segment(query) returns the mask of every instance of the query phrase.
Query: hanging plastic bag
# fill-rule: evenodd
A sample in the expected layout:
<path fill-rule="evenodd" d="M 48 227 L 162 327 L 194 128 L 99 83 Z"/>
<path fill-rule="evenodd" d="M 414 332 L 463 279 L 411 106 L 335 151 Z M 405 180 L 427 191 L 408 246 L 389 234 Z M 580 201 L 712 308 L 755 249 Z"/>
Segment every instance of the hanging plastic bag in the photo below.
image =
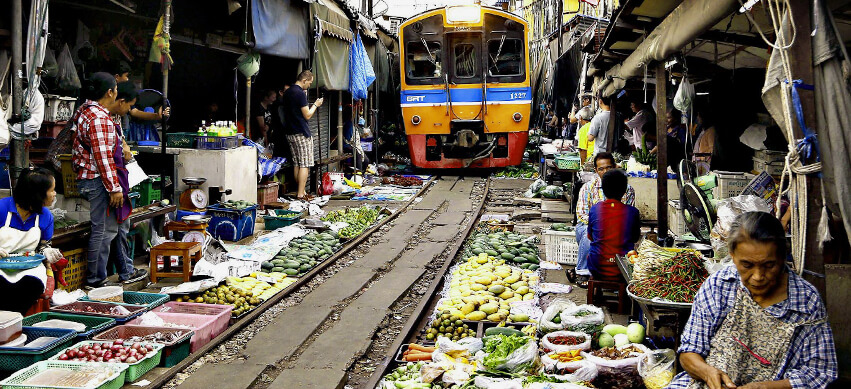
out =
<path fill-rule="evenodd" d="M 695 98 L 695 90 L 693 84 L 690 83 L 687 76 L 684 76 L 680 85 L 675 95 L 673 102 L 674 107 L 683 113 L 687 113 L 690 109 Z"/>
<path fill-rule="evenodd" d="M 49 49 L 46 49 L 42 69 L 42 77 L 47 78 L 52 78 L 58 76 L 58 63 L 53 50 Z"/>
<path fill-rule="evenodd" d="M 676 355 L 674 351 L 670 349 L 662 349 L 649 352 L 640 357 L 638 364 L 638 373 L 642 378 L 647 389 L 661 389 L 667 387 L 673 379 L 675 374 L 675 369 L 674 364 L 676 360 Z"/>
<path fill-rule="evenodd" d="M 67 44 L 65 44 L 58 59 L 58 65 L 57 84 L 60 89 L 67 91 L 72 91 L 80 89 L 82 85 L 73 61 L 70 50 Z"/>

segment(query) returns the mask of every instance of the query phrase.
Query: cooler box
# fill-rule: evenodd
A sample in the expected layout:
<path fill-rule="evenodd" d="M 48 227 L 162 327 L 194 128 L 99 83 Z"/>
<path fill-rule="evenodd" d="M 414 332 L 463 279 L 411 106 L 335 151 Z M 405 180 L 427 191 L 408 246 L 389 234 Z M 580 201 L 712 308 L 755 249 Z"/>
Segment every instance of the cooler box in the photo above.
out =
<path fill-rule="evenodd" d="M 212 216 L 207 229 L 210 234 L 215 238 L 230 241 L 237 241 L 254 234 L 257 205 L 240 210 L 230 209 L 214 205 L 207 208 L 207 215 Z"/>

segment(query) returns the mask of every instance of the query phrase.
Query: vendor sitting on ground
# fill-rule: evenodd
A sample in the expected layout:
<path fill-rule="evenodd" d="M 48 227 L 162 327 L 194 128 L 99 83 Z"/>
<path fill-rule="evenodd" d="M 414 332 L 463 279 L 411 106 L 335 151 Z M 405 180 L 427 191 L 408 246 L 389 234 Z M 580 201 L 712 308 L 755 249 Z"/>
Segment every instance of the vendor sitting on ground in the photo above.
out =
<path fill-rule="evenodd" d="M 614 260 L 616 255 L 624 255 L 633 249 L 640 236 L 640 217 L 639 212 L 635 207 L 622 203 L 621 199 L 627 191 L 628 181 L 626 174 L 622 170 L 615 169 L 605 173 L 601 179 L 602 191 L 607 199 L 594 205 L 589 212 L 589 220 L 587 236 L 590 242 L 590 249 L 587 261 L 593 280 L 616 282 L 623 282 L 620 272 Z"/>
<path fill-rule="evenodd" d="M 21 172 L 11 196 L 0 200 L 0 217 L 3 223 L 0 227 L 0 257 L 7 257 L 14 254 L 31 253 L 41 253 L 46 257 L 45 264 L 37 264 L 27 269 L 13 269 L 0 267 L 0 304 L 0 310 L 17 312 L 24 314 L 40 296 L 51 297 L 54 286 L 54 277 L 48 266 L 63 258 L 60 251 L 50 247 L 50 241 L 53 237 L 54 217 L 47 207 L 52 205 L 56 197 L 54 177 L 48 171 L 41 169 L 26 169 Z"/>
<path fill-rule="evenodd" d="M 728 266 L 711 275 L 703 284 L 695 297 L 691 315 L 683 333 L 679 350 L 680 363 L 685 371 L 678 375 L 668 388 L 708 387 L 713 389 L 740 388 L 824 388 L 837 377 L 837 362 L 833 337 L 827 320 L 825 307 L 815 287 L 790 270 L 785 263 L 787 255 L 785 232 L 778 219 L 765 212 L 750 212 L 740 215 L 733 225 L 727 242 L 734 266 Z"/>
<path fill-rule="evenodd" d="M 594 168 L 597 173 L 591 181 L 584 184 L 580 190 L 577 200 L 576 211 L 578 222 L 576 226 L 576 236 L 579 250 L 576 268 L 567 270 L 567 275 L 571 282 L 575 282 L 581 287 L 587 287 L 587 280 L 591 274 L 588 268 L 588 256 L 590 249 L 590 242 L 588 238 L 588 226 L 590 209 L 596 204 L 605 200 L 601 179 L 606 172 L 617 168 L 614 158 L 611 153 L 603 152 L 594 156 Z M 635 206 L 635 191 L 629 184 L 621 200 L 625 205 Z"/>

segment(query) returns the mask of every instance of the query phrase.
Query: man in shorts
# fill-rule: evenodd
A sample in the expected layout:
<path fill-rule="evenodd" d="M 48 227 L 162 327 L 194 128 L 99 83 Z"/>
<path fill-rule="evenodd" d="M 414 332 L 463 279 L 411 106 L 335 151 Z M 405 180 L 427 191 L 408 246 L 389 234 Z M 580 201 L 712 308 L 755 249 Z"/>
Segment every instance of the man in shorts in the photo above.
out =
<path fill-rule="evenodd" d="M 306 185 L 309 174 L 309 170 L 314 164 L 313 142 L 308 123 L 324 101 L 321 97 L 312 104 L 308 106 L 307 94 L 306 90 L 310 88 L 315 76 L 307 69 L 299 74 L 295 83 L 285 91 L 282 99 L 284 107 L 286 136 L 292 153 L 295 179 L 298 184 L 297 195 L 298 199 L 308 199 L 309 197 L 306 192 Z"/>

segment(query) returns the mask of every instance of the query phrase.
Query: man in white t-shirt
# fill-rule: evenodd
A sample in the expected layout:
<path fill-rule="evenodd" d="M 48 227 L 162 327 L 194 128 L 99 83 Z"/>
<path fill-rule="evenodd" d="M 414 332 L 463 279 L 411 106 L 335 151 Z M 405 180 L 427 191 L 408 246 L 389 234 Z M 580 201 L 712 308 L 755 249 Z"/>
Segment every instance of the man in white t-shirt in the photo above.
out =
<path fill-rule="evenodd" d="M 600 112 L 593 117 L 588 134 L 588 142 L 592 141 L 595 142 L 595 153 L 610 152 L 607 148 L 608 144 L 608 134 L 609 122 L 611 115 L 611 110 L 610 105 L 612 101 L 611 97 L 598 96 L 598 104 L 600 108 Z"/>

